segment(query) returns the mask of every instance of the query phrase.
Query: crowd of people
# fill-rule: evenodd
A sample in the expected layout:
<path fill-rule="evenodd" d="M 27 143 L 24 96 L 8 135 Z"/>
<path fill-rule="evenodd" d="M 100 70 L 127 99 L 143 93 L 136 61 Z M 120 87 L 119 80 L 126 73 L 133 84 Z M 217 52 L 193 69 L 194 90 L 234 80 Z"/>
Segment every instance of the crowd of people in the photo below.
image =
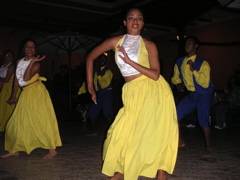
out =
<path fill-rule="evenodd" d="M 196 109 L 198 122 L 203 131 L 205 143 L 205 151 L 202 156 L 207 158 L 212 156 L 210 141 L 210 128 L 209 119 L 213 102 L 214 92 L 213 84 L 210 74 L 211 69 L 209 63 L 196 54 L 200 43 L 197 37 L 191 36 L 185 37 L 185 51 L 186 55 L 177 59 L 171 83 L 175 85 L 179 93 L 188 92 L 177 102 L 171 87 L 161 74 L 157 47 L 153 42 L 146 39 L 141 35 L 144 24 L 144 16 L 141 10 L 137 8 L 131 8 L 126 13 L 122 22 L 126 28 L 126 33 L 109 38 L 104 41 L 90 52 L 86 61 L 86 80 L 79 89 L 79 94 L 89 92 L 92 102 L 89 107 L 86 115 L 92 127 L 92 133 L 96 133 L 95 121 L 101 110 L 110 125 L 103 146 L 103 160 L 102 173 L 106 175 L 108 180 L 135 180 L 142 176 L 163 180 L 167 180 L 167 173 L 173 173 L 177 158 L 178 148 L 185 146 L 180 124 L 184 117 Z M 62 145 L 57 119 L 64 118 L 66 106 L 68 99 L 68 93 L 69 79 L 66 66 L 60 66 L 60 73 L 54 76 L 54 81 L 60 86 L 55 86 L 53 94 L 57 97 L 53 97 L 53 102 L 57 104 L 60 109 L 54 108 L 48 91 L 43 83 L 46 79 L 40 76 L 40 63 L 46 56 L 36 56 L 37 46 L 34 40 L 26 39 L 22 47 L 23 56 L 15 62 L 14 54 L 9 50 L 4 52 L 0 72 L 0 131 L 4 133 L 6 154 L 0 156 L 3 158 L 19 155 L 20 150 L 30 154 L 34 149 L 39 148 L 47 149 L 48 153 L 42 158 L 47 159 L 54 158 L 57 154 L 56 148 Z M 107 57 L 103 54 L 111 50 L 115 51 L 115 61 L 125 81 L 122 90 L 122 105 L 114 120 L 112 81 L 113 73 L 106 65 Z M 217 122 L 216 127 L 221 128 L 226 122 L 225 115 L 228 108 L 239 104 L 240 91 L 239 80 L 234 76 L 229 79 L 229 87 L 226 91 L 225 101 L 215 105 L 216 113 Z M 58 114 L 56 118 L 55 110 Z"/>

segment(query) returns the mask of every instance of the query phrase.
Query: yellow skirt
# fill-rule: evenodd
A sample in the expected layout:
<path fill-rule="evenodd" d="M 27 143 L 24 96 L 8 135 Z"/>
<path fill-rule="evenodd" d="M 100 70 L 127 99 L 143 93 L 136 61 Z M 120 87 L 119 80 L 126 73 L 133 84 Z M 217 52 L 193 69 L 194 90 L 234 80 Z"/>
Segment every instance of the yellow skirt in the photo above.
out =
<path fill-rule="evenodd" d="M 24 88 L 20 96 L 15 109 L 6 126 L 5 139 L 5 148 L 8 152 L 13 153 L 19 151 L 25 151 L 28 155 L 33 150 L 37 148 L 50 149 L 54 149 L 58 146 L 61 146 L 62 144 L 60 137 L 58 126 L 55 114 L 51 100 L 48 92 L 43 83 L 39 81 Z"/>
<path fill-rule="evenodd" d="M 150 79 L 145 76 L 140 77 L 123 85 L 123 106 L 118 113 L 113 123 L 108 131 L 106 141 L 105 139 L 103 150 L 103 162 L 102 173 L 112 177 L 116 171 L 124 174 L 124 179 L 129 180 L 137 180 L 138 176 L 143 176 L 151 178 L 156 177 L 157 170 L 162 169 L 172 174 L 175 166 L 178 148 L 178 125 L 175 104 L 171 90 L 169 85 L 161 75 L 157 81 Z"/>
<path fill-rule="evenodd" d="M 3 85 L 2 90 L 0 92 L 0 132 L 1 132 L 5 131 L 5 127 L 7 122 L 11 115 L 15 107 L 15 105 L 9 105 L 9 104 L 5 102 L 10 98 L 12 91 L 13 77 L 15 76 L 12 76 L 8 82 L 4 82 Z M 17 93 L 17 98 L 18 96 L 21 91 L 19 87 Z"/>

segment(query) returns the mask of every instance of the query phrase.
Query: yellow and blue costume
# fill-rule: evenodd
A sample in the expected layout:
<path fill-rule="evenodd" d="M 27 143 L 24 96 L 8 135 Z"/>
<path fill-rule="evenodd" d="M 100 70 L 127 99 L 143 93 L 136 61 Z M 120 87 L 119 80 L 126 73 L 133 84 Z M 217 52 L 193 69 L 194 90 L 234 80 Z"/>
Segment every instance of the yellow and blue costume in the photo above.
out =
<path fill-rule="evenodd" d="M 214 90 L 213 87 L 213 83 L 210 77 L 210 68 L 209 63 L 198 56 L 194 55 L 190 57 L 185 56 L 178 58 L 174 67 L 174 74 L 172 78 L 172 83 L 176 85 L 180 83 L 184 83 L 187 89 L 190 93 L 181 100 L 177 105 L 177 110 L 178 120 L 180 121 L 189 113 L 195 109 L 197 109 L 198 120 L 200 127 L 209 127 L 209 119 L 211 107 L 213 100 L 213 94 Z M 186 63 L 191 59 L 194 63 L 194 72 L 190 71 L 189 65 Z"/>
<path fill-rule="evenodd" d="M 113 97 L 112 84 L 111 85 L 113 75 L 111 71 L 107 66 L 102 66 L 104 67 L 100 67 L 101 69 L 99 73 L 96 71 L 94 75 L 94 83 L 95 89 L 97 92 L 97 104 L 92 103 L 88 111 L 87 116 L 88 118 L 92 118 L 93 119 L 97 117 L 101 110 L 102 109 L 105 117 L 111 119 L 113 115 L 112 106 Z"/>

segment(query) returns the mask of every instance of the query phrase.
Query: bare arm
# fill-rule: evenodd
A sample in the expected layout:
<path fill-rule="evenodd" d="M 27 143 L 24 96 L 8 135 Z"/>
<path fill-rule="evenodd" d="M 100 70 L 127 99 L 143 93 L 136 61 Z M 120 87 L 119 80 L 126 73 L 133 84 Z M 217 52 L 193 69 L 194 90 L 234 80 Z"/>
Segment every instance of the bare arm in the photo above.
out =
<path fill-rule="evenodd" d="M 34 58 L 30 63 L 27 69 L 26 70 L 25 74 L 24 75 L 23 80 L 26 81 L 30 80 L 35 74 L 40 72 L 40 64 L 38 62 L 43 60 L 43 58 L 44 60 L 46 56 L 41 56 L 43 57 L 38 56 Z"/>
<path fill-rule="evenodd" d="M 148 68 L 144 67 L 139 64 L 135 62 L 130 59 L 125 51 L 125 50 L 122 46 L 118 46 L 119 50 L 120 51 L 122 52 L 124 56 L 119 56 L 124 62 L 130 65 L 137 70 L 142 74 L 154 80 L 156 80 L 159 78 L 160 72 L 160 66 L 158 56 L 158 51 L 155 44 L 153 42 L 147 41 L 145 42 L 146 46 L 149 56 L 149 60 L 150 68 Z"/>
<path fill-rule="evenodd" d="M 86 70 L 87 84 L 88 90 L 92 97 L 92 100 L 95 102 L 93 103 L 97 103 L 96 100 L 96 95 L 93 84 L 93 63 L 96 58 L 102 54 L 114 48 L 119 38 L 120 37 L 114 37 L 106 40 L 94 49 L 93 50 L 88 56 L 86 62 Z"/>
<path fill-rule="evenodd" d="M 13 83 L 11 96 L 7 101 L 8 104 L 13 105 L 11 104 L 16 104 L 17 102 L 17 98 L 16 97 L 17 91 L 19 86 L 18 81 L 16 77 L 16 75 L 14 75 L 14 79 Z M 19 59 L 17 63 L 18 65 L 19 61 Z"/>

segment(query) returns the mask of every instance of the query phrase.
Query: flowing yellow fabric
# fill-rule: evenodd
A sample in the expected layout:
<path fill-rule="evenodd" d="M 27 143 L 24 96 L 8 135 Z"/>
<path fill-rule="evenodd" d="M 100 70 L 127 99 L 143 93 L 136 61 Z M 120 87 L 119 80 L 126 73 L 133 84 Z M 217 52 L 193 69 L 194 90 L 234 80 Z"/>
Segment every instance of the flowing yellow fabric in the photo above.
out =
<path fill-rule="evenodd" d="M 155 81 L 143 75 L 124 84 L 122 91 L 123 106 L 119 111 L 113 123 L 108 131 L 106 141 L 105 139 L 103 150 L 103 162 L 102 173 L 112 177 L 117 172 L 124 173 L 124 180 L 137 180 L 139 175 L 151 178 L 156 177 L 157 171 L 160 169 L 164 170 L 171 174 L 172 174 L 175 166 L 178 149 L 178 124 L 174 99 L 171 89 L 169 85 L 161 75 L 157 81 Z M 145 46 L 144 40 L 141 37 L 138 59 L 138 63 L 144 67 L 149 68 L 148 52 Z M 123 41 L 120 39 L 116 46 L 115 53 L 115 58 L 117 58 L 117 46 Z"/>
<path fill-rule="evenodd" d="M 137 180 L 139 175 L 152 178 L 156 177 L 157 170 L 160 169 L 164 170 L 171 174 L 173 172 L 176 160 L 178 147 L 178 125 L 174 99 L 169 85 L 161 75 L 157 81 L 155 81 L 143 75 L 132 81 L 126 83 L 123 87 L 123 92 L 122 96 L 123 100 L 123 105 L 108 131 L 107 137 L 104 143 L 103 156 L 104 163 L 102 170 L 103 173 L 109 176 L 113 176 L 115 172 L 124 173 L 124 180 Z"/>
<path fill-rule="evenodd" d="M 12 87 L 14 76 L 15 75 L 12 75 L 8 82 L 4 82 L 3 85 L 2 90 L 0 92 L 0 132 L 6 131 L 5 130 L 5 126 L 13 111 L 15 107 L 15 105 L 10 105 L 7 103 L 5 102 L 10 98 L 12 91 Z M 16 97 L 17 96 L 18 97 L 21 91 L 21 90 L 22 89 L 18 88 Z"/>
<path fill-rule="evenodd" d="M 33 83 L 24 88 L 19 98 L 18 102 L 14 111 L 6 126 L 5 141 L 5 150 L 6 150 L 12 153 L 19 151 L 25 151 L 28 155 L 33 150 L 37 148 L 50 149 L 54 149 L 58 146 L 62 145 L 59 132 L 58 125 L 52 103 L 48 92 L 41 80 L 46 80 L 45 78 L 41 78 L 37 73 L 31 80 L 26 83 Z"/>

